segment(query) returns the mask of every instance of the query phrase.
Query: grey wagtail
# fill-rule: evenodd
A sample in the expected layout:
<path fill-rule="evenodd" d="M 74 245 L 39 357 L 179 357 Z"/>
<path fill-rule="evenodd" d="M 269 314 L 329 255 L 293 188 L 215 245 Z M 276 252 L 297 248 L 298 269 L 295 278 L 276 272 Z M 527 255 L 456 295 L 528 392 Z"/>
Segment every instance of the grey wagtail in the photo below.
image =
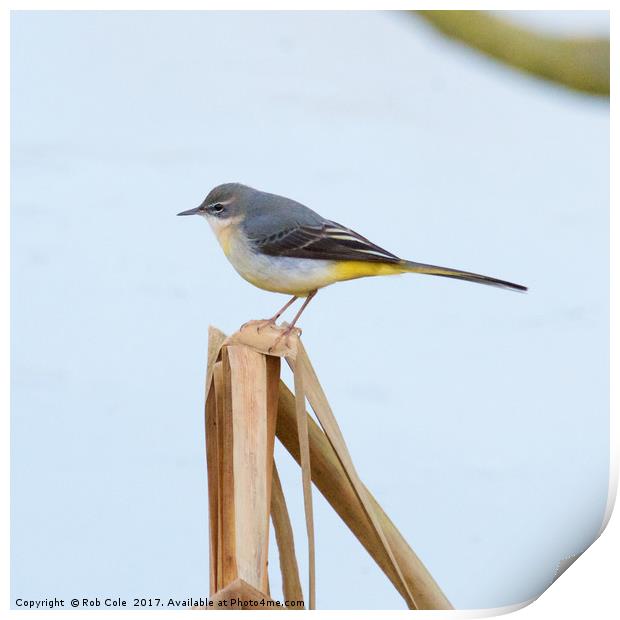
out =
<path fill-rule="evenodd" d="M 269 291 L 288 294 L 294 296 L 272 318 L 259 322 L 273 325 L 286 309 L 299 297 L 306 297 L 305 301 L 284 333 L 290 333 L 304 310 L 319 289 L 337 282 L 370 276 L 419 273 L 458 279 L 520 291 L 527 291 L 525 286 L 474 273 L 404 260 L 383 249 L 352 230 L 321 216 L 309 208 L 291 199 L 257 190 L 241 184 L 229 183 L 213 188 L 199 207 L 179 213 L 178 216 L 201 215 L 208 221 L 229 261 L 241 276 L 255 286 Z"/>

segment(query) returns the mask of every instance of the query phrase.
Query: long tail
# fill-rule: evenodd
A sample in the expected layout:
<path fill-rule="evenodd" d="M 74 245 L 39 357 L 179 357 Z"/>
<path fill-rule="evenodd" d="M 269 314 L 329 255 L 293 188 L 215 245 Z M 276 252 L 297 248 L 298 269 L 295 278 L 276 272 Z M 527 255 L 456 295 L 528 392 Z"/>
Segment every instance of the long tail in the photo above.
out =
<path fill-rule="evenodd" d="M 402 261 L 402 265 L 407 272 L 427 274 L 457 279 L 484 284 L 517 291 L 524 292 L 528 290 L 525 286 L 491 277 L 469 272 L 426 264 L 408 261 Z"/>

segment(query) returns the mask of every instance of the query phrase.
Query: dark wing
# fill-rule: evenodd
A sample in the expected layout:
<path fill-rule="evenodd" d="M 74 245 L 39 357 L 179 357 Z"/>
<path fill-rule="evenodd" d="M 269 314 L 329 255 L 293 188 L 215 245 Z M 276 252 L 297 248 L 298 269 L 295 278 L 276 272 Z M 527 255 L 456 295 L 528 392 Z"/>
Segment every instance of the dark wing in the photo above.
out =
<path fill-rule="evenodd" d="M 396 263 L 401 262 L 398 257 L 374 244 L 359 234 L 335 222 L 329 221 L 315 225 L 294 225 L 279 232 L 265 237 L 250 239 L 258 251 L 269 255 L 287 257 L 321 259 L 365 261 Z"/>

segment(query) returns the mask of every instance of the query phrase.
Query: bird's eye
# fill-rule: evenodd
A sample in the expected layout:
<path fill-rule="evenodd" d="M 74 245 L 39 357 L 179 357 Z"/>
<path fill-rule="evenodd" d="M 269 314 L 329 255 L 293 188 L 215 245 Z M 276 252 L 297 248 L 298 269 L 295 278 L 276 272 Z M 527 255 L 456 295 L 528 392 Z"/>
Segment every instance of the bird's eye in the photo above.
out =
<path fill-rule="evenodd" d="M 219 214 L 223 212 L 224 211 L 224 207 L 222 204 L 217 203 L 210 205 L 210 207 L 209 208 L 211 212 L 215 214 Z"/>

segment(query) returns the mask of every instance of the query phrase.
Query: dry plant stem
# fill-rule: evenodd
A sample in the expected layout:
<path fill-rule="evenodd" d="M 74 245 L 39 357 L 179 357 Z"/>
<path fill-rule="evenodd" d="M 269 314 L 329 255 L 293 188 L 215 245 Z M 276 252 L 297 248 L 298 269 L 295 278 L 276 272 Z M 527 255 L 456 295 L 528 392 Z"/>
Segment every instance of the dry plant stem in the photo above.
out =
<path fill-rule="evenodd" d="M 214 362 L 218 357 L 210 351 L 209 386 L 205 409 L 207 452 L 207 465 L 209 481 L 210 561 L 210 589 L 212 596 L 238 579 L 267 595 L 269 591 L 267 567 L 274 445 L 280 365 L 280 358 L 265 355 L 243 345 L 227 345 L 220 348 L 221 361 Z"/>
<path fill-rule="evenodd" d="M 308 597 L 310 610 L 316 609 L 315 594 L 315 543 L 310 466 L 310 458 L 307 421 L 306 417 L 303 373 L 301 369 L 293 367 L 295 388 L 296 416 L 298 435 L 298 440 L 300 448 L 300 461 L 302 473 L 302 483 L 308 543 L 309 577 Z"/>
<path fill-rule="evenodd" d="M 330 428 L 331 441 L 306 412 L 308 428 L 311 476 L 313 482 L 378 564 L 410 606 L 413 598 L 418 609 L 452 609 L 451 605 L 425 567 L 409 546 L 370 493 L 357 478 L 355 487 L 351 479 L 351 471 L 347 472 L 347 463 L 343 466 L 342 455 L 337 455 L 331 442 L 338 435 Z M 276 432 L 280 441 L 296 460 L 301 462 L 297 417 L 299 412 L 295 397 L 280 380 Z M 297 351 L 297 363 L 303 371 L 303 388 L 313 407 L 326 408 L 319 400 L 324 397 L 308 360 L 304 360 L 305 352 L 296 338 L 292 356 Z M 209 352 L 211 361 L 218 358 L 211 353 L 224 343 L 225 335 L 214 328 L 210 332 Z M 260 350 L 267 351 L 269 340 L 255 341 Z M 334 422 L 322 410 L 322 424 Z M 211 385 L 214 369 L 209 367 L 207 385 Z M 243 340 L 236 335 L 229 339 L 230 344 Z M 239 342 L 243 346 L 252 346 Z"/>
<path fill-rule="evenodd" d="M 286 503 L 277 468 L 274 462 L 273 471 L 271 502 L 271 517 L 279 553 L 279 559 L 282 578 L 282 587 L 285 600 L 292 601 L 303 601 L 303 595 L 296 556 L 293 532 Z"/>
<path fill-rule="evenodd" d="M 208 392 L 205 408 L 205 428 L 206 450 L 209 492 L 208 498 L 209 516 L 210 551 L 209 555 L 210 563 L 210 596 L 214 595 L 218 588 L 221 571 L 221 534 L 219 527 L 221 517 L 220 513 L 221 499 L 219 464 L 220 458 L 218 451 L 216 391 L 215 389 Z M 214 366 L 213 373 L 215 383 L 221 383 L 221 361 Z"/>
<path fill-rule="evenodd" d="M 300 340 L 297 344 L 297 355 L 295 361 L 295 378 L 303 373 L 304 379 L 307 386 L 305 393 L 320 423 L 350 482 L 353 487 L 365 513 L 390 560 L 405 594 L 404 598 L 409 609 L 417 609 L 418 605 L 412 592 L 404 577 L 375 512 L 374 507 L 369 501 L 366 489 L 360 480 L 339 427 L 316 374 Z M 298 410 L 303 402 L 299 397 L 299 391 L 296 384 L 296 402 Z M 299 426 L 300 415 L 299 410 L 297 416 Z M 287 361 L 291 366 L 291 360 L 287 357 Z M 302 464 L 304 463 L 302 448 Z"/>
<path fill-rule="evenodd" d="M 307 413 L 312 480 L 322 494 L 377 563 L 405 600 L 407 595 L 391 562 L 364 510 L 342 466 L 325 435 L 313 419 Z M 404 577 L 420 609 L 453 609 L 450 603 L 426 568 L 367 489 L 368 499 L 372 504 Z M 279 440 L 298 463 L 300 459 L 294 394 L 280 381 L 280 390 L 276 434 Z"/>
<path fill-rule="evenodd" d="M 205 403 L 211 386 L 215 365 L 220 353 L 221 348 L 226 338 L 226 335 L 218 329 L 209 325 L 208 338 L 207 369 L 207 374 L 205 384 Z"/>
<path fill-rule="evenodd" d="M 234 536 L 230 536 L 230 530 L 224 531 L 222 525 L 224 521 L 224 497 L 226 492 L 224 480 L 225 468 L 227 477 L 231 475 L 229 471 L 230 461 L 225 455 L 230 453 L 230 446 L 225 446 L 224 437 L 224 394 L 225 388 L 223 374 L 223 364 L 220 360 L 215 366 L 213 377 L 216 407 L 216 419 L 217 431 L 216 436 L 218 461 L 216 469 L 216 478 L 212 487 L 217 490 L 218 502 L 216 515 L 217 521 L 216 531 L 218 536 L 217 545 L 217 580 L 214 594 L 225 586 L 224 571 L 224 548 L 231 548 L 234 544 Z"/>

